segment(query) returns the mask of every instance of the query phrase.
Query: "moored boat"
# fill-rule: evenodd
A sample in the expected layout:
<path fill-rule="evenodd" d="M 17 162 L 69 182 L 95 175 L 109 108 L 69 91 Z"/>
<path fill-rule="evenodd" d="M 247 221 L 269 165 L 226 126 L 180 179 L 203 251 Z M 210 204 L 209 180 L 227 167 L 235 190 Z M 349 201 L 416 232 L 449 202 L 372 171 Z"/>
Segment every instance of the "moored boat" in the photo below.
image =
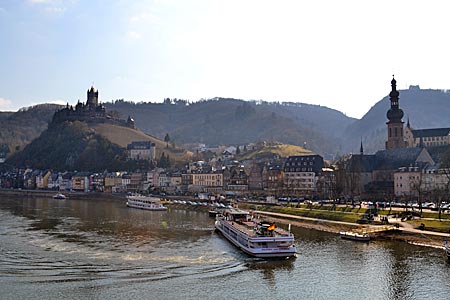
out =
<path fill-rule="evenodd" d="M 160 199 L 155 197 L 148 196 L 142 195 L 129 195 L 128 197 L 127 195 L 127 200 L 126 204 L 128 207 L 157 211 L 164 211 L 168 209 L 163 204 L 159 203 Z"/>
<path fill-rule="evenodd" d="M 223 209 L 216 208 L 218 209 L 209 210 L 209 217 L 216 218 L 217 215 L 222 213 L 223 211 Z"/>
<path fill-rule="evenodd" d="M 275 224 L 270 224 L 251 217 L 249 212 L 236 209 L 227 209 L 222 213 L 217 215 L 215 225 L 216 230 L 218 231 L 233 244 L 244 252 L 252 256 L 263 258 L 282 258 L 291 257 L 296 255 L 296 249 L 294 236 L 291 232 L 275 226 Z"/>
<path fill-rule="evenodd" d="M 58 193 L 54 195 L 53 198 L 56 199 L 64 199 L 68 198 L 63 194 L 61 193 Z"/>
<path fill-rule="evenodd" d="M 358 241 L 366 241 L 364 242 L 370 241 L 370 237 L 368 233 L 364 232 L 358 232 L 346 231 L 342 231 L 344 232 L 340 232 L 340 234 L 341 238 L 346 239 L 348 239 Z"/>

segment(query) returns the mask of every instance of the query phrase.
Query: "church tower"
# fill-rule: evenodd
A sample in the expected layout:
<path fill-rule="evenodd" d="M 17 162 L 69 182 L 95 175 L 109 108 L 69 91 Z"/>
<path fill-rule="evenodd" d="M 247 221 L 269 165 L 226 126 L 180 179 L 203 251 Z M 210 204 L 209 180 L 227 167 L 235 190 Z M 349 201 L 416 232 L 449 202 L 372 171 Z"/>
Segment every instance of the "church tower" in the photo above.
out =
<path fill-rule="evenodd" d="M 98 90 L 96 90 L 92 85 L 91 87 L 87 92 L 87 100 L 86 105 L 89 110 L 95 110 L 98 105 Z"/>
<path fill-rule="evenodd" d="M 407 147 L 404 138 L 403 126 L 404 122 L 402 120 L 404 113 L 399 107 L 399 93 L 396 88 L 396 81 L 394 77 L 392 78 L 391 85 L 392 89 L 389 95 L 390 97 L 390 102 L 391 106 L 387 113 L 387 117 L 389 121 L 386 123 L 388 128 L 388 138 L 386 142 L 386 150 L 392 149 L 403 148 Z"/>

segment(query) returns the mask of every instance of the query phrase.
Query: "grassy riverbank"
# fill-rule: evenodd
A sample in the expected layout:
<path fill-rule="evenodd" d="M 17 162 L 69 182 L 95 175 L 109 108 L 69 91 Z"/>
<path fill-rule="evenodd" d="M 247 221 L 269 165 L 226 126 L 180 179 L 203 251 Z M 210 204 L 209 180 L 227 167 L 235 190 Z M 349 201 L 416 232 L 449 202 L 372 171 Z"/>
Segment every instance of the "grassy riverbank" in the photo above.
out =
<path fill-rule="evenodd" d="M 319 206 L 309 206 L 303 205 L 298 207 L 296 206 L 273 206 L 265 205 L 245 204 L 244 206 L 249 209 L 274 212 L 304 217 L 352 223 L 357 224 L 360 219 L 365 215 L 371 213 L 371 209 L 355 207 L 356 208 L 341 206 L 343 207 L 335 207 L 327 205 Z M 446 233 L 450 232 L 450 214 L 442 212 L 440 220 L 438 212 L 421 212 L 422 217 L 414 217 L 410 220 L 405 220 L 405 224 L 409 224 L 414 228 L 418 228 L 424 223 L 426 230 Z M 382 217 L 387 216 L 392 216 L 395 214 L 409 213 L 402 210 L 378 210 L 377 214 Z M 383 223 L 375 221 L 373 224 L 377 225 Z"/>
<path fill-rule="evenodd" d="M 274 206 L 258 206 L 254 208 L 261 211 L 267 211 L 299 216 L 311 218 L 330 220 L 344 222 L 355 223 L 363 216 L 365 212 L 340 211 L 336 211 L 317 209 L 309 209 L 288 207 Z"/>
<path fill-rule="evenodd" d="M 368 213 L 369 209 L 362 208 L 340 207 L 332 208 L 331 206 L 301 207 L 289 207 L 249 204 L 240 204 L 239 206 L 244 209 L 257 210 L 263 212 L 270 212 L 283 214 L 287 216 L 293 216 L 292 218 L 288 217 L 270 216 L 266 218 L 285 224 L 290 223 L 295 226 L 336 233 L 360 226 L 357 222 L 363 215 Z M 377 234 L 375 238 L 378 239 L 397 240 L 420 245 L 442 248 L 444 244 L 445 237 L 426 234 L 429 231 L 448 233 L 450 229 L 450 219 L 448 214 L 442 214 L 440 221 L 437 212 L 428 212 L 423 214 L 427 217 L 423 218 L 416 217 L 411 220 L 400 222 L 400 219 L 394 219 L 400 223 L 400 227 L 418 229 L 422 223 L 425 225 L 425 231 L 416 230 L 416 232 L 394 231 Z M 393 215 L 393 211 L 383 210 L 378 212 L 380 216 Z M 383 223 L 375 221 L 369 225 L 380 225 Z M 301 217 L 303 219 L 296 219 L 295 216 Z M 398 215 L 403 211 L 397 211 Z"/>

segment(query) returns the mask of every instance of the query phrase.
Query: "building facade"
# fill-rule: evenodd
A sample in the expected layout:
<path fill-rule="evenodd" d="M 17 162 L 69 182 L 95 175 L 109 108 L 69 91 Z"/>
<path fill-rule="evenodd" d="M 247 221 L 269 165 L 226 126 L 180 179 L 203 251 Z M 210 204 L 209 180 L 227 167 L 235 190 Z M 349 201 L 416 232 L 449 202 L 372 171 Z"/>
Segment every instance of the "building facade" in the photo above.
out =
<path fill-rule="evenodd" d="M 443 128 L 423 129 L 415 130 L 410 126 L 409 121 L 405 129 L 405 140 L 408 147 L 427 147 L 444 146 L 450 144 L 450 128 Z"/>
<path fill-rule="evenodd" d="M 155 160 L 155 148 L 156 150 L 155 144 L 150 142 L 151 141 L 133 141 L 132 143 L 127 145 L 127 148 L 128 158 L 134 160 L 147 160 L 151 161 Z"/>
<path fill-rule="evenodd" d="M 284 168 L 284 188 L 288 192 L 292 192 L 311 196 L 315 190 L 317 177 L 321 171 L 324 167 L 324 163 L 323 158 L 319 155 L 306 155 L 302 156 L 292 156 L 288 157 L 285 163 Z"/>
<path fill-rule="evenodd" d="M 421 186 L 421 169 L 418 167 L 401 167 L 398 171 L 394 173 L 394 195 L 397 197 L 418 198 Z"/>

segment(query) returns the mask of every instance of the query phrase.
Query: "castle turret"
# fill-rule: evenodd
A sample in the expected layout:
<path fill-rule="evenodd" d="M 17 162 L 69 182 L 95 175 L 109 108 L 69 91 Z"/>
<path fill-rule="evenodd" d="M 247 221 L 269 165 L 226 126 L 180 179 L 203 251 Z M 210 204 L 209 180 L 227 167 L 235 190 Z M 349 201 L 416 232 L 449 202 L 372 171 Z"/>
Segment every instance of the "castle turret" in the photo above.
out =
<path fill-rule="evenodd" d="M 403 123 L 402 119 L 404 115 L 403 110 L 399 108 L 399 93 L 396 88 L 396 81 L 394 77 L 392 78 L 391 85 L 392 89 L 389 95 L 390 97 L 390 102 L 391 106 L 387 113 L 387 117 L 389 121 L 386 123 L 388 128 L 388 139 L 386 142 L 386 149 L 393 149 L 402 148 L 406 147 L 406 143 L 403 136 Z"/>
<path fill-rule="evenodd" d="M 89 111 L 90 110 L 95 110 L 98 105 L 98 90 L 96 90 L 92 85 L 91 87 L 87 92 L 87 100 L 86 105 Z"/>

